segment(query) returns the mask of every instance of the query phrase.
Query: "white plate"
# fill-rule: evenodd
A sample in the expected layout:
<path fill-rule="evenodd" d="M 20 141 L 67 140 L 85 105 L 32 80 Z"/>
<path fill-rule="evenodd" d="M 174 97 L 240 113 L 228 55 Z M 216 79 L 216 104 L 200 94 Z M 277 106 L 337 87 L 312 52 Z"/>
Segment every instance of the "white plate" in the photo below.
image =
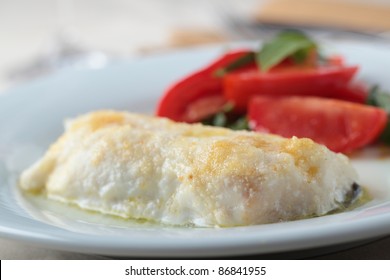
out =
<path fill-rule="evenodd" d="M 26 199 L 17 191 L 16 184 L 20 171 L 39 157 L 48 146 L 62 131 L 62 120 L 96 109 L 109 108 L 151 113 L 164 88 L 178 78 L 205 64 L 225 50 L 225 46 L 175 52 L 113 63 L 101 70 L 65 70 L 46 78 L 13 90 L 0 97 L 0 236 L 46 247 L 79 252 L 119 256 L 177 257 L 218 256 L 283 252 L 334 245 L 379 237 L 390 234 L 390 157 L 377 158 L 375 149 L 355 158 L 353 162 L 360 175 L 360 183 L 368 188 L 374 197 L 372 201 L 352 211 L 316 218 L 284 223 L 222 229 L 176 228 L 153 225 L 127 224 L 123 221 L 53 203 L 46 203 L 36 199 Z M 359 77 L 372 83 L 378 83 L 390 90 L 390 80 L 387 75 L 390 64 L 389 46 L 383 45 L 373 45 L 368 43 L 342 42 L 335 43 L 325 42 L 328 49 L 345 55 L 349 63 L 358 63 L 363 67 Z"/>

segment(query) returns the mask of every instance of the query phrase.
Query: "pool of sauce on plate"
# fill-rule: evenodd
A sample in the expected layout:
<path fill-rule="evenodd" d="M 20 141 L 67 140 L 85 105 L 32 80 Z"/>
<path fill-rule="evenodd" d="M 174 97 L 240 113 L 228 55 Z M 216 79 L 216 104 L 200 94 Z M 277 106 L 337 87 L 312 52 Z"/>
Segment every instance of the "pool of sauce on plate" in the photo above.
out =
<path fill-rule="evenodd" d="M 362 206 L 372 200 L 372 196 L 368 192 L 366 187 L 361 186 L 361 190 L 359 195 L 355 198 L 353 202 L 348 204 L 349 205 L 341 205 L 339 208 L 328 213 L 327 215 L 333 214 L 340 213 L 353 210 Z"/>
<path fill-rule="evenodd" d="M 22 193 L 21 196 L 23 201 L 22 204 L 31 215 L 40 220 L 58 226 L 65 228 L 73 227 L 78 229 L 83 226 L 90 225 L 107 229 L 107 226 L 114 229 L 117 229 L 142 228 L 140 229 L 161 227 L 161 223 L 140 219 L 125 218 L 118 216 L 108 214 L 104 214 L 97 211 L 83 209 L 73 204 L 50 200 L 45 195 L 41 194 Z M 339 209 L 334 210 L 324 215 L 323 216 L 351 211 L 369 202 L 372 198 L 365 187 L 361 187 L 361 191 L 357 198 L 351 203 L 347 205 L 340 205 Z M 190 225 L 182 226 L 164 225 L 164 227 L 178 228 L 195 227 Z M 296 220 L 320 217 L 322 216 L 307 216 Z"/>
<path fill-rule="evenodd" d="M 76 205 L 52 200 L 41 194 L 22 193 L 21 196 L 23 206 L 32 216 L 44 222 L 58 226 L 65 227 L 76 227 L 88 225 L 101 226 L 108 226 L 114 228 L 146 228 L 155 227 L 159 224 L 142 219 L 129 219 L 118 216 L 100 213 L 101 212 L 81 208 Z"/>

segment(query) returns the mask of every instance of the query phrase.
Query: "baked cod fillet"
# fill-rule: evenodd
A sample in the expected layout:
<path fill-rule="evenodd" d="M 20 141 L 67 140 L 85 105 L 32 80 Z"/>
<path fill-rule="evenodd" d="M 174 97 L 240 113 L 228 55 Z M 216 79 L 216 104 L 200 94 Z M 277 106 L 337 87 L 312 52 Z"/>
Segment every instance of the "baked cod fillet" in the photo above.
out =
<path fill-rule="evenodd" d="M 166 119 L 113 111 L 99 111 L 82 116 L 66 123 L 66 131 L 48 150 L 44 156 L 21 175 L 20 186 L 25 191 L 45 194 L 51 199 L 77 205 L 82 208 L 127 218 L 142 219 L 172 225 L 219 226 L 236 226 L 269 223 L 322 215 L 350 203 L 358 191 L 355 172 L 344 155 L 334 153 L 308 139 L 287 139 L 272 135 L 224 129 L 194 124 L 176 123 Z"/>

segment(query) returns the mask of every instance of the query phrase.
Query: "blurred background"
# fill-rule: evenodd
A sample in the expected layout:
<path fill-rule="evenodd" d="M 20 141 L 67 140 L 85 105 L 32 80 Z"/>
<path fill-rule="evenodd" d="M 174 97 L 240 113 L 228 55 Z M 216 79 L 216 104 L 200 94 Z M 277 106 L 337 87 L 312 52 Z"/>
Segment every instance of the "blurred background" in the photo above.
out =
<path fill-rule="evenodd" d="M 172 49 L 202 44 L 210 44 L 230 41 L 259 39 L 280 28 L 301 26 L 311 32 L 331 34 L 342 34 L 367 40 L 388 38 L 390 27 L 390 1 L 384 0 L 160 0 L 0 0 L 0 92 L 21 82 L 38 77 L 65 67 L 103 67 L 109 60 L 164 51 Z"/>

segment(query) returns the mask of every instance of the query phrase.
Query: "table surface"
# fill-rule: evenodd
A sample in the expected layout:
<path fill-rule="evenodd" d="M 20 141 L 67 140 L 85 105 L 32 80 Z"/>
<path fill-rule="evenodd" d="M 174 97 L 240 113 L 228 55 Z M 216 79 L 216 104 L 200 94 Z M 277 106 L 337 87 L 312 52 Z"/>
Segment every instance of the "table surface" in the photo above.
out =
<path fill-rule="evenodd" d="M 35 61 L 37 57 L 50 54 L 58 42 L 59 34 L 64 34 L 79 46 L 87 50 L 97 50 L 112 55 L 123 57 L 155 49 L 167 48 L 171 43 L 173 30 L 177 29 L 192 30 L 199 30 L 207 34 L 221 34 L 225 35 L 226 27 L 223 22 L 223 16 L 217 12 L 229 9 L 243 15 L 264 2 L 259 0 L 226 1 L 216 0 L 211 1 L 203 0 L 167 0 L 163 1 L 153 0 L 140 1 L 136 0 L 115 0 L 111 1 L 95 0 L 81 0 L 77 1 L 65 0 L 36 0 L 32 1 L 24 0 L 0 0 L 0 84 L 0 93 L 9 87 L 16 86 L 20 80 L 12 74 Z M 376 240 L 352 245 L 347 249 L 345 245 L 306 252 L 295 252 L 273 255 L 245 256 L 249 258 L 268 258 L 275 259 L 294 258 L 325 259 L 390 259 L 390 236 Z M 0 238 L 0 259 L 106 259 L 108 257 L 59 251 L 27 245 L 14 241 Z"/>

